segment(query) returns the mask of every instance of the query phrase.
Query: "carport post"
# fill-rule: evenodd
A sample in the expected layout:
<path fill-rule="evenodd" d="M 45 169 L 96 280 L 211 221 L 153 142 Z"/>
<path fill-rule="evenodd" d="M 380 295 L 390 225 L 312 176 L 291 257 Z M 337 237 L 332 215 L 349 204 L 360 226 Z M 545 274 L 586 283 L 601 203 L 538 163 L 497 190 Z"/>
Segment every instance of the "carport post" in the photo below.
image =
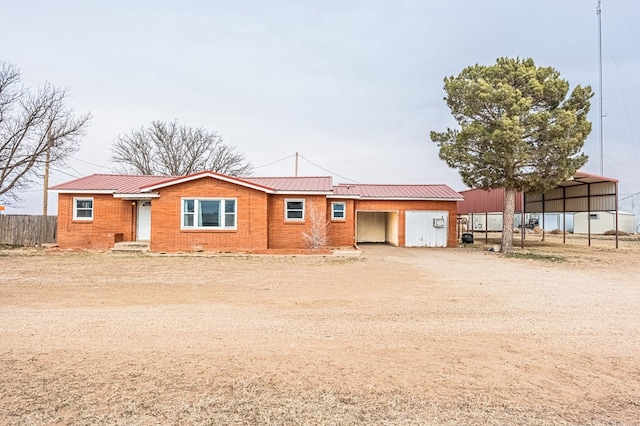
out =
<path fill-rule="evenodd" d="M 526 229 L 524 225 L 525 217 L 525 206 L 526 200 L 525 193 L 523 190 L 521 197 L 522 197 L 521 216 L 521 222 L 520 226 L 521 236 L 521 249 L 524 249 L 524 237 L 525 231 Z"/>
<path fill-rule="evenodd" d="M 619 209 L 618 202 L 618 182 L 616 182 L 615 185 L 615 238 L 615 246 L 617 250 L 619 248 L 619 240 L 618 236 L 619 224 L 618 207 Z"/>
<path fill-rule="evenodd" d="M 488 244 L 488 212 L 485 212 L 485 244 Z"/>

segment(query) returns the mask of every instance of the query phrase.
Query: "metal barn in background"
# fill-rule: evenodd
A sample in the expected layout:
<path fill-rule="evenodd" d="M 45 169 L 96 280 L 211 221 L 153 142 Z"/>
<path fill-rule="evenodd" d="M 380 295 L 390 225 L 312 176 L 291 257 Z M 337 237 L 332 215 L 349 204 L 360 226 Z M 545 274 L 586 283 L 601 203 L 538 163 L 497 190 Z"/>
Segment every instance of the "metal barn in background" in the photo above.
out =
<path fill-rule="evenodd" d="M 591 214 L 598 212 L 608 212 L 613 218 L 613 227 L 606 230 L 615 230 L 615 242 L 618 249 L 619 216 L 618 211 L 618 180 L 606 177 L 578 171 L 569 179 L 560 183 L 557 187 L 542 194 L 516 193 L 516 201 L 514 226 L 528 228 L 540 227 L 543 232 L 556 229 L 575 232 L 576 220 L 580 221 L 583 213 L 586 221 L 586 232 L 588 236 L 588 244 L 591 245 L 591 234 L 595 231 L 602 233 L 600 223 L 595 226 L 597 220 L 608 218 L 608 214 L 598 215 Z M 467 216 L 468 232 L 501 232 L 502 216 L 505 189 L 484 190 L 480 189 L 471 189 L 466 191 L 460 191 L 466 200 L 458 202 L 458 216 Z M 563 242 L 567 242 L 564 235 Z"/>

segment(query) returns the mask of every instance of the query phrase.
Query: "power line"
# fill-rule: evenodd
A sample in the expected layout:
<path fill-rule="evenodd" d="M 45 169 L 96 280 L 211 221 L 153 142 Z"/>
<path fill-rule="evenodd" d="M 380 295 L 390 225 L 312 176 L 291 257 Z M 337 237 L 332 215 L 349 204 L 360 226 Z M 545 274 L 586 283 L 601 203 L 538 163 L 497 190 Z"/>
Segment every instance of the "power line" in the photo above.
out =
<path fill-rule="evenodd" d="M 74 158 L 74 160 L 93 166 L 102 168 L 106 170 L 111 170 L 111 168 L 101 165 L 87 161 L 79 159 L 80 158 Z"/>
<path fill-rule="evenodd" d="M 60 173 L 74 178 L 78 178 L 82 175 L 77 170 L 73 170 L 80 175 L 74 175 L 64 171 L 57 169 L 56 169 L 52 167 L 51 169 L 58 173 Z"/>
<path fill-rule="evenodd" d="M 360 183 L 354 180 L 343 176 L 339 174 L 325 168 L 311 161 L 305 157 L 301 155 L 298 155 L 302 158 L 311 164 L 331 174 L 339 177 L 346 180 L 350 181 L 354 183 Z"/>
<path fill-rule="evenodd" d="M 266 167 L 283 161 L 293 157 L 296 155 L 294 154 L 292 154 L 288 156 L 278 160 L 262 165 L 253 167 L 255 169 Z"/>

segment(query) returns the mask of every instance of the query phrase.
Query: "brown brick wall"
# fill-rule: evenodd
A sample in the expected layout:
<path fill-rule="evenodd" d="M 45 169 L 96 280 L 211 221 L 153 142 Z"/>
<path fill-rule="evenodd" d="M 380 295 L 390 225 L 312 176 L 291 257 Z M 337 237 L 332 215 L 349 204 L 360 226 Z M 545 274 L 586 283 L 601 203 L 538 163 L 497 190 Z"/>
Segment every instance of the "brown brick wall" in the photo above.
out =
<path fill-rule="evenodd" d="M 313 223 L 313 213 L 317 214 L 323 220 L 326 216 L 327 203 L 325 195 L 271 195 L 268 202 L 269 212 L 269 226 L 268 247 L 271 249 L 305 249 L 310 247 L 302 233 L 310 234 Z M 305 221 L 295 221 L 285 220 L 285 200 L 296 200 L 299 199 L 305 199 Z"/>
<path fill-rule="evenodd" d="M 306 249 L 310 247 L 303 234 L 311 234 L 314 221 L 311 217 L 314 210 L 325 221 L 328 247 L 346 247 L 355 244 L 357 211 L 398 211 L 398 245 L 405 246 L 405 210 L 449 211 L 447 246 L 453 247 L 457 246 L 456 231 L 456 202 L 438 201 L 411 201 L 328 199 L 323 195 L 269 195 L 260 191 L 212 178 L 203 178 L 157 190 L 161 197 L 152 199 L 151 222 L 151 250 L 155 252 L 173 252 L 212 251 L 216 252 L 253 251 L 272 249 Z M 136 212 L 131 200 L 114 199 L 111 195 L 94 195 L 94 221 L 72 221 L 74 194 L 58 194 L 58 245 L 63 248 L 111 249 L 117 234 L 122 234 L 124 242 L 135 240 Z M 183 197 L 204 198 L 235 198 L 237 202 L 237 230 L 180 230 L 181 203 Z M 305 221 L 285 221 L 285 199 L 305 199 Z M 331 202 L 346 202 L 345 221 L 331 220 Z"/>
<path fill-rule="evenodd" d="M 151 250 L 155 252 L 185 252 L 194 251 L 231 252 L 237 251 L 260 250 L 267 248 L 267 194 L 260 191 L 244 187 L 212 178 L 204 178 L 164 188 L 159 190 L 160 197 L 152 200 L 151 227 Z M 180 230 L 182 197 L 205 198 L 233 198 L 237 200 L 236 211 L 237 230 Z"/>
<path fill-rule="evenodd" d="M 354 200 L 350 199 L 327 199 L 327 212 L 326 219 L 328 224 L 327 231 L 328 247 L 352 247 L 355 243 L 355 212 L 354 208 L 355 204 Z M 346 202 L 345 215 L 345 220 L 331 220 L 331 202 Z"/>
<path fill-rule="evenodd" d="M 110 195 L 98 195 L 88 196 L 73 194 L 58 194 L 58 214 L 57 245 L 62 248 L 80 248 L 106 250 L 112 248 L 117 234 L 122 234 L 123 241 L 130 241 L 135 238 L 135 211 L 130 200 L 115 199 Z M 94 204 L 93 221 L 83 221 L 73 220 L 73 197 L 88 198 L 93 197 Z"/>

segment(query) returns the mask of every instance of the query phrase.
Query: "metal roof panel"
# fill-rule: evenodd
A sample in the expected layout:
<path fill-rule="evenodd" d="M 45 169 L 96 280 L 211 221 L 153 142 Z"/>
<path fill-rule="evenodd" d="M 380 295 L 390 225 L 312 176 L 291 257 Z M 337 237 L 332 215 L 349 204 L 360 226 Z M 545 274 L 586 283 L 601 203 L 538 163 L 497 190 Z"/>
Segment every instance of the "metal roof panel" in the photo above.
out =
<path fill-rule="evenodd" d="M 362 198 L 395 199 L 431 199 L 454 200 L 461 200 L 462 196 L 448 186 L 443 184 L 408 184 L 403 185 L 399 184 L 341 184 L 334 187 L 334 193 L 337 195 L 351 196 L 356 195 Z"/>
<path fill-rule="evenodd" d="M 172 178 L 168 176 L 125 175 L 101 174 L 94 174 L 50 187 L 50 189 L 62 192 L 69 191 L 110 191 L 117 193 L 127 194 L 140 192 L 141 187 L 158 183 Z"/>
<path fill-rule="evenodd" d="M 331 192 L 333 188 L 332 179 L 331 177 L 244 177 L 243 180 L 271 188 L 277 191 L 288 191 Z"/>

